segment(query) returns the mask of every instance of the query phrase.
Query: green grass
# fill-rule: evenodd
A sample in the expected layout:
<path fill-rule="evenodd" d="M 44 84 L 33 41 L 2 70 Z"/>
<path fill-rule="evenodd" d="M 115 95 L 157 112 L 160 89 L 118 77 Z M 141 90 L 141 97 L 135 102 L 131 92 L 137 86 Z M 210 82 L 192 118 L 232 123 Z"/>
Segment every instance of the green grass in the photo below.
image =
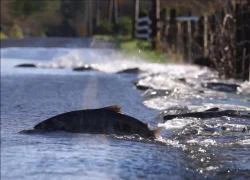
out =
<path fill-rule="evenodd" d="M 151 44 L 149 41 L 140 40 L 136 40 L 132 39 L 128 36 L 115 36 L 101 35 L 97 35 L 96 34 L 95 39 L 100 40 L 111 42 L 113 42 L 117 48 L 121 50 L 124 54 L 131 56 L 136 56 L 139 58 L 147 60 L 152 62 L 163 63 L 169 62 L 169 58 L 167 54 L 159 51 L 153 50 L 152 51 Z"/>

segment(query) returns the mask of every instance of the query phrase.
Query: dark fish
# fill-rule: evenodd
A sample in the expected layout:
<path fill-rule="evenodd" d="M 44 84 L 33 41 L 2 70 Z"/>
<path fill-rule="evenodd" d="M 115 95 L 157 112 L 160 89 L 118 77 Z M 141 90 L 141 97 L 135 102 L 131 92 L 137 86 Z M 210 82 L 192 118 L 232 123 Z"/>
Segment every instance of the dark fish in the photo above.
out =
<path fill-rule="evenodd" d="M 160 134 L 160 130 L 163 128 L 158 128 L 155 130 L 149 130 L 148 125 L 130 116 L 120 113 L 120 107 L 116 106 L 109 106 L 111 107 L 106 107 L 98 109 L 90 109 L 74 111 L 64 113 L 50 118 L 34 126 L 34 130 L 26 130 L 21 132 L 28 133 L 34 131 L 44 132 L 57 131 L 63 131 L 75 133 L 83 133 L 104 134 L 109 134 L 126 135 L 137 134 L 144 138 L 148 138 L 152 139 L 157 138 Z"/>
<path fill-rule="evenodd" d="M 224 116 L 237 118 L 241 118 L 250 119 L 250 111 L 246 111 L 232 110 L 220 110 L 217 108 L 212 108 L 205 111 L 199 112 L 189 112 L 181 114 L 175 114 L 165 115 L 164 117 L 164 121 L 170 120 L 176 118 L 184 118 L 189 117 L 205 119 L 210 118 L 215 118 Z"/>
<path fill-rule="evenodd" d="M 152 99 L 158 97 L 165 97 L 170 95 L 171 94 L 171 90 L 163 89 L 147 89 L 143 94 L 144 99 L 147 100 Z"/>
<path fill-rule="evenodd" d="M 154 89 L 149 86 L 143 85 L 142 85 L 137 82 L 134 83 L 134 84 L 137 89 L 140 90 L 144 91 L 150 89 Z"/>
<path fill-rule="evenodd" d="M 97 71 L 97 69 L 95 69 L 92 67 L 88 65 L 86 65 L 82 66 L 73 68 L 73 71 Z"/>
<path fill-rule="evenodd" d="M 214 108 L 210 108 L 204 111 L 217 112 L 220 110 L 218 107 L 217 107 L 212 107 Z"/>
<path fill-rule="evenodd" d="M 237 84 L 224 83 L 220 82 L 208 82 L 204 84 L 202 84 L 202 85 L 207 88 L 210 89 L 218 91 L 226 92 L 230 92 L 233 93 L 237 92 L 237 88 L 241 87 Z"/>
<path fill-rule="evenodd" d="M 142 72 L 139 68 L 127 68 L 129 69 L 125 69 L 117 72 L 117 74 L 127 73 L 132 74 L 138 74 Z"/>
<path fill-rule="evenodd" d="M 38 67 L 34 64 L 24 63 L 26 64 L 21 64 L 14 66 L 16 67 L 18 67 L 27 68 L 25 67 L 30 68 L 34 68 Z"/>

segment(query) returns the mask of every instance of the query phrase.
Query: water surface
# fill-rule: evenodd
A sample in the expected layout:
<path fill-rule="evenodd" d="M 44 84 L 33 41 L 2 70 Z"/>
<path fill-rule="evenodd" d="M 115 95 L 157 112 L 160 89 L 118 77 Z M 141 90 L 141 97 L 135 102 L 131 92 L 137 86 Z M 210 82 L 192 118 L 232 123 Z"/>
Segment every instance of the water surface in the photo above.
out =
<path fill-rule="evenodd" d="M 240 109 L 250 109 L 249 95 L 243 94 L 217 92 L 202 88 L 201 83 L 205 81 L 218 80 L 217 74 L 209 69 L 186 65 L 165 65 L 148 63 L 137 60 L 132 60 L 111 49 L 67 48 L 1 48 L 1 179 L 139 179 L 180 179 L 227 178 L 249 178 L 250 170 L 250 140 L 249 131 L 242 133 L 240 129 L 250 125 L 249 119 L 240 119 L 223 117 L 203 120 L 193 118 L 181 119 L 175 119 L 162 124 L 162 118 L 161 114 L 170 109 L 181 109 L 198 110 L 216 106 L 221 108 Z M 138 141 L 133 141 L 102 135 L 59 133 L 53 133 L 42 135 L 26 135 L 17 133 L 24 129 L 29 129 L 42 120 L 61 113 L 73 110 L 89 108 L 97 108 L 115 104 L 120 105 L 124 112 L 154 126 L 159 123 L 167 129 L 162 132 L 162 143 L 146 143 Z M 137 66 L 145 72 L 141 74 L 115 74 L 116 71 Z M 70 68 L 80 66 L 84 64 L 90 64 L 101 71 L 75 72 Z M 215 128 L 223 125 L 231 128 L 226 132 L 209 133 L 203 130 L 204 125 Z M 28 68 L 15 68 L 14 66 L 21 63 L 36 63 L 40 68 L 36 69 Z M 151 87 L 151 91 L 140 91 L 135 88 L 135 82 Z M 163 90 L 169 90 L 170 94 L 156 94 L 152 89 Z M 200 129 L 200 134 L 194 134 L 187 133 L 193 129 Z M 184 77 L 187 79 L 187 84 L 177 80 Z M 199 93 L 201 88 L 204 93 Z"/>

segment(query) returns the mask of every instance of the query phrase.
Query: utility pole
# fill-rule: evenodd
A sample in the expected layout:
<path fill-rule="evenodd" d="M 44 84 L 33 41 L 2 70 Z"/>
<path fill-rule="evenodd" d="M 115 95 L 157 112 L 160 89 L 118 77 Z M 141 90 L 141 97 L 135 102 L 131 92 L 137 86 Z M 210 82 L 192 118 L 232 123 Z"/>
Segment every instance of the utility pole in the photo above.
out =
<path fill-rule="evenodd" d="M 151 12 L 152 26 L 152 49 L 157 49 L 160 41 L 160 33 L 159 28 L 160 12 L 160 0 L 152 0 L 152 8 Z"/>

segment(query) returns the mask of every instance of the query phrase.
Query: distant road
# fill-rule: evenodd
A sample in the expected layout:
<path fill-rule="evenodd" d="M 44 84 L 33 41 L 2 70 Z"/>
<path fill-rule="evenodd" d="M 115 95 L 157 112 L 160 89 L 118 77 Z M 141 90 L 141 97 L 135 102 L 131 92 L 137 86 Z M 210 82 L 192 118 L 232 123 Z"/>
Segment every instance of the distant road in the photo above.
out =
<path fill-rule="evenodd" d="M 108 42 L 96 40 L 92 38 L 70 38 L 58 37 L 55 37 L 51 38 L 26 38 L 18 40 L 5 40 L 1 41 L 1 48 L 14 47 L 50 47 L 79 48 L 83 47 L 96 48 L 115 48 L 114 44 Z"/>

